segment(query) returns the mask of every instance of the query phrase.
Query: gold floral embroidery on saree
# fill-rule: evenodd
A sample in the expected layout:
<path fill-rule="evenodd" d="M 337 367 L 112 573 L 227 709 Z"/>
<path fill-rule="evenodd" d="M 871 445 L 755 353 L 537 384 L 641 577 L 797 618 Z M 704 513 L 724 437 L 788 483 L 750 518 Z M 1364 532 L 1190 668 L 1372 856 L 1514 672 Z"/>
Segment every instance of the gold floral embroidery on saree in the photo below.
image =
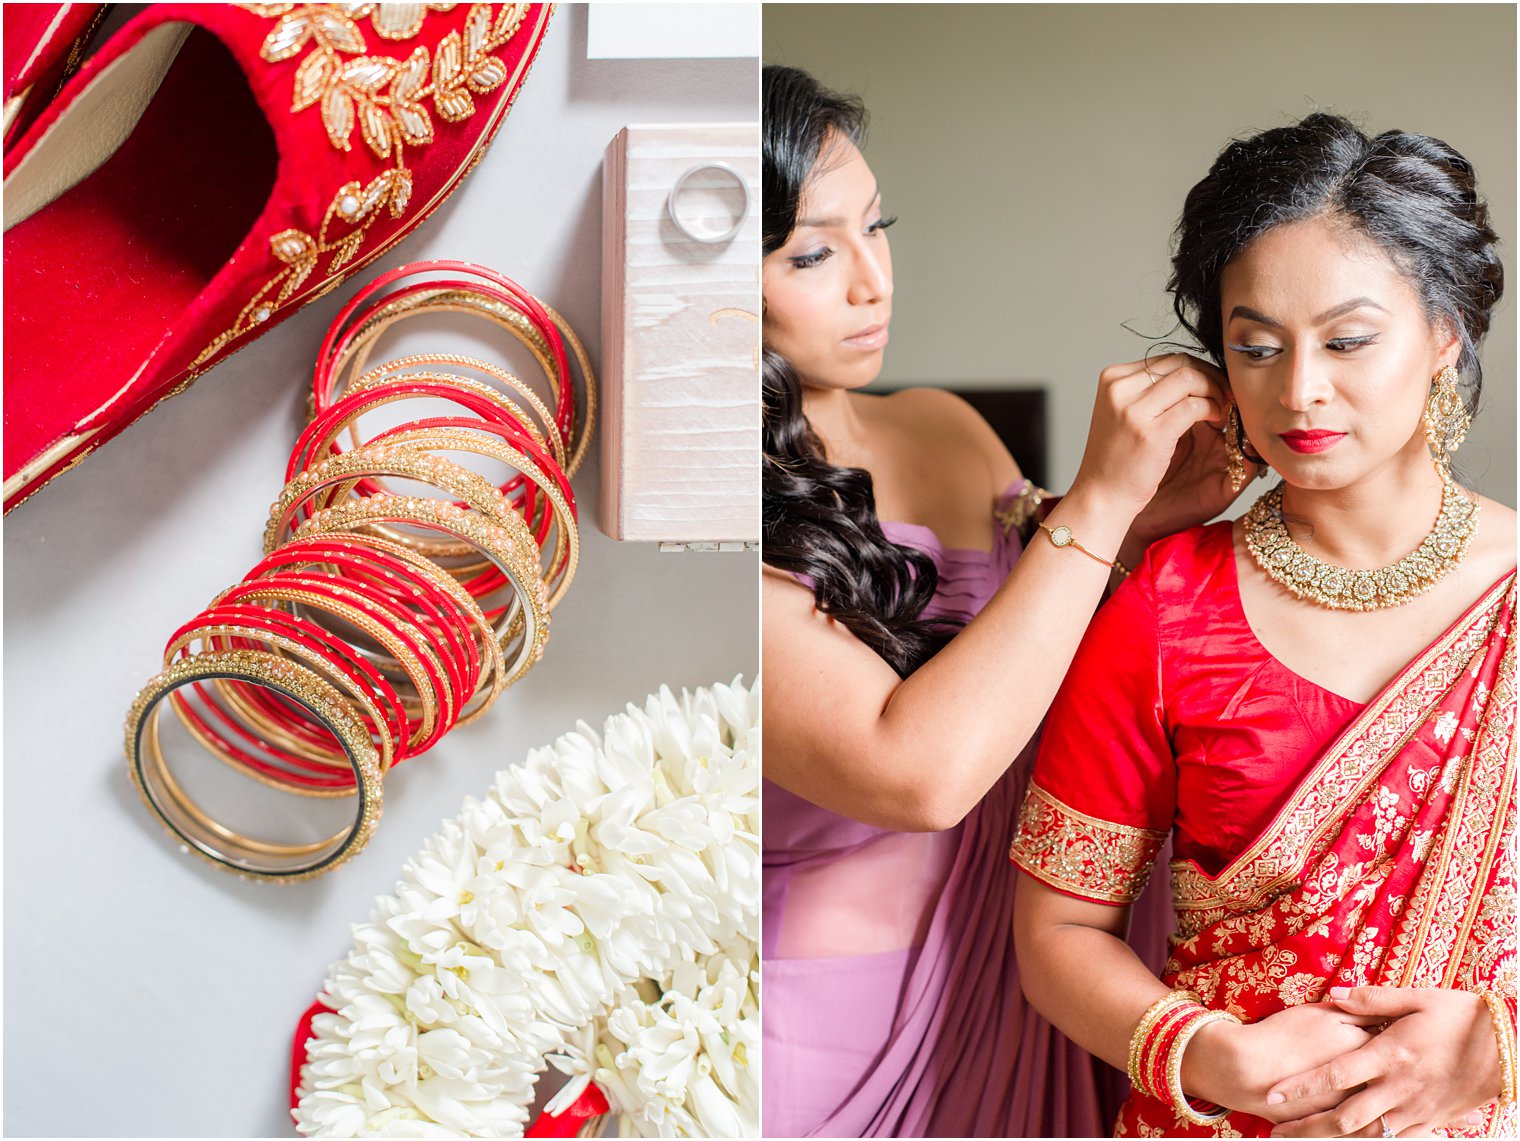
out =
<path fill-rule="evenodd" d="M 1516 710 L 1515 653 L 1513 641 L 1502 659 L 1492 693 L 1482 693 L 1486 710 L 1457 779 L 1458 807 L 1448 814 L 1446 825 L 1434 839 L 1427 867 L 1407 908 L 1386 968 L 1391 979 L 1404 986 L 1471 986 L 1480 980 L 1489 988 L 1515 993 L 1514 931 L 1516 881 L 1514 735 Z M 1492 881 L 1487 892 L 1473 889 Z"/>
<path fill-rule="evenodd" d="M 337 188 L 315 236 L 293 227 L 270 238 L 272 256 L 284 267 L 251 297 L 231 327 L 212 341 L 191 364 L 191 375 L 230 342 L 269 320 L 306 282 L 326 256 L 324 291 L 336 286 L 384 212 L 399 220 L 412 200 L 413 180 L 405 161 L 405 148 L 429 145 L 435 136 L 427 101 L 444 121 L 460 122 L 476 114 L 474 96 L 490 94 L 509 79 L 506 63 L 494 54 L 518 34 L 530 4 L 472 5 L 462 30 L 448 33 L 432 52 L 422 44 L 404 59 L 370 53 L 360 23 L 365 17 L 383 40 L 404 41 L 418 35 L 429 12 L 446 12 L 458 6 L 453 3 L 403 4 L 285 4 L 239 4 L 253 14 L 278 20 L 261 46 L 261 58 L 273 64 L 307 53 L 294 74 L 291 113 L 300 113 L 316 106 L 331 146 L 350 151 L 355 127 L 370 152 L 391 165 L 367 183 L 352 180 Z"/>
<path fill-rule="evenodd" d="M 1347 808 L 1362 799 L 1396 753 L 1429 722 L 1441 697 L 1449 691 L 1493 633 L 1507 589 L 1514 589 L 1509 583 L 1496 585 L 1464 623 L 1450 631 L 1404 671 L 1404 680 L 1391 685 L 1360 716 L 1354 726 L 1303 781 L 1271 827 L 1217 877 L 1210 877 L 1189 860 L 1173 860 L 1171 876 L 1181 939 L 1190 938 L 1228 918 L 1258 912 L 1269 902 L 1302 886 L 1300 877 L 1327 849 Z M 1343 894 L 1347 884 L 1364 878 L 1388 843 L 1409 825 L 1392 800 L 1378 805 L 1376 833 L 1367 843 L 1367 863 L 1336 864 L 1320 869 L 1319 891 L 1332 895 Z M 1429 769 L 1412 779 L 1431 780 Z M 1439 779 L 1454 779 L 1449 771 Z"/>
<path fill-rule="evenodd" d="M 1055 888 L 1092 900 L 1125 905 L 1137 899 L 1145 887 L 1158 852 L 1167 837 L 1164 832 L 1125 826 L 1092 817 L 1073 809 L 1031 782 L 1025 796 L 1009 857 L 1021 868 Z"/>

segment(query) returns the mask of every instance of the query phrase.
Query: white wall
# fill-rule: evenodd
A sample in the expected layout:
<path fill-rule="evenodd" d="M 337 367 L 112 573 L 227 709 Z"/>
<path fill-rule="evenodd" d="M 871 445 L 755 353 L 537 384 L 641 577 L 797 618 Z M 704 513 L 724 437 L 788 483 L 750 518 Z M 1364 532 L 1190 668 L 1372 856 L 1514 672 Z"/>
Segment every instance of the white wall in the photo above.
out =
<path fill-rule="evenodd" d="M 1186 193 L 1230 137 L 1288 123 L 1317 108 L 1346 113 L 1371 132 L 1397 127 L 1443 137 L 1475 163 L 1512 275 L 1516 273 L 1516 14 L 1509 5 L 806 5 L 766 5 L 764 17 L 765 60 L 804 67 L 835 88 L 862 94 L 874 118 L 865 152 L 883 186 L 885 210 L 902 216 L 892 233 L 897 313 L 882 388 L 939 382 L 969 387 L 1027 381 L 1051 385 L 1051 484 L 1066 487 L 1079 464 L 1097 372 L 1107 364 L 1141 358 L 1150 342 L 1123 326 L 1164 338 L 1175 329 L 1165 285 L 1171 231 Z M 1516 338 L 1513 299 L 1504 298 L 1486 345 L 1484 411 L 1458 460 L 1464 474 L 1489 496 L 1514 505 L 1516 465 Z"/>

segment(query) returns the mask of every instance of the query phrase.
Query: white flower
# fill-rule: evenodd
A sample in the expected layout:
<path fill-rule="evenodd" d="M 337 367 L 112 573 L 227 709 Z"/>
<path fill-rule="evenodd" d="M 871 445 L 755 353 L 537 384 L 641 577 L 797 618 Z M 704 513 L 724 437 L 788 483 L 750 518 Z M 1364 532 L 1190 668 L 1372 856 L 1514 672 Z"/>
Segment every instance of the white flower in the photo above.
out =
<path fill-rule="evenodd" d="M 294 1117 L 301 1134 L 354 1137 L 521 1136 L 537 1076 L 550 1061 L 571 1078 L 549 1106 L 554 1113 L 570 1105 L 594 1081 L 607 1097 L 624 1133 L 648 1136 L 758 1136 L 758 972 L 759 850 L 758 693 L 737 681 L 675 696 L 666 688 L 593 730 L 585 724 L 498 775 L 485 799 L 472 799 L 407 863 L 393 895 L 378 899 L 370 921 L 354 928 L 354 948 L 330 972 L 325 995 L 334 1012 L 316 1017 Z"/>
<path fill-rule="evenodd" d="M 1458 723 L 1457 715 L 1450 711 L 1444 711 L 1439 716 L 1434 726 L 1434 735 L 1440 743 L 1445 744 L 1449 742 L 1455 734 Z"/>

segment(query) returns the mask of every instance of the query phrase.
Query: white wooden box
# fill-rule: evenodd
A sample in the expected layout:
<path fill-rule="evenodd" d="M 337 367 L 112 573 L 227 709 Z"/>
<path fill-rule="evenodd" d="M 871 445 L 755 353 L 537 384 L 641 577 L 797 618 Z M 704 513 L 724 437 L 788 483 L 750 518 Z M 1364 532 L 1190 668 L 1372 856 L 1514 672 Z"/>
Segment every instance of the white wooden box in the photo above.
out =
<path fill-rule="evenodd" d="M 604 162 L 602 368 L 605 415 L 601 429 L 602 527 L 614 539 L 667 543 L 673 549 L 741 549 L 758 544 L 760 507 L 759 280 L 760 243 L 759 136 L 756 124 L 628 126 L 609 145 Z M 747 186 L 747 210 L 738 186 L 720 170 L 691 175 L 677 205 L 689 227 L 705 237 L 739 220 L 738 233 L 725 243 L 702 243 L 685 237 L 669 215 L 670 193 L 686 171 L 715 162 L 731 168 Z"/>

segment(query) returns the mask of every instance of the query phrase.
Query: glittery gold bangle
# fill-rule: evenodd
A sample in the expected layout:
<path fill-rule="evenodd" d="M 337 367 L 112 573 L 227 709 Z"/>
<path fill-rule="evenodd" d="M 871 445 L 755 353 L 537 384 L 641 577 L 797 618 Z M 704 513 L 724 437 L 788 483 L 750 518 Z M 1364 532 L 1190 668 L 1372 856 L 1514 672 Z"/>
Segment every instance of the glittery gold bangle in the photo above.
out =
<path fill-rule="evenodd" d="M 424 290 L 387 302 L 373 309 L 345 339 L 344 347 L 330 361 L 326 374 L 331 378 L 327 397 L 328 403 L 336 403 L 345 393 L 348 381 L 345 376 L 362 374 L 377 341 L 391 327 L 413 316 L 432 316 L 442 312 L 481 317 L 501 327 L 527 348 L 542 369 L 557 401 L 563 380 L 553 361 L 551 349 L 547 339 L 524 312 L 489 295 L 448 286 L 435 289 Z"/>
<path fill-rule="evenodd" d="M 570 455 L 564 470 L 567 477 L 572 476 L 579 470 L 584 459 L 594 429 L 597 409 L 597 382 L 588 355 L 578 337 L 568 323 L 553 307 L 540 302 L 561 333 L 563 338 L 569 345 L 584 378 L 585 398 L 582 403 L 583 413 L 578 419 L 579 434 L 569 445 Z"/>
<path fill-rule="evenodd" d="M 1191 998 L 1166 1010 L 1152 1027 L 1142 1051 L 1139 1066 L 1144 1091 L 1150 1096 L 1163 1102 L 1169 1099 L 1166 1083 L 1165 1065 L 1171 1045 L 1179 1028 L 1207 1008 Z"/>
<path fill-rule="evenodd" d="M 338 691 L 310 670 L 277 655 L 258 651 L 237 650 L 206 653 L 176 661 L 150 680 L 135 697 L 125 722 L 125 750 L 133 780 L 142 798 L 162 823 L 194 852 L 212 862 L 248 876 L 291 881 L 316 876 L 348 860 L 368 842 L 380 813 L 382 794 L 379 755 L 368 731 Z M 276 843 L 242 835 L 217 823 L 187 795 L 169 771 L 157 734 L 161 700 L 183 685 L 227 677 L 267 688 L 303 706 L 318 721 L 331 730 L 351 762 L 357 787 L 354 822 L 330 837 L 311 843 Z"/>
<path fill-rule="evenodd" d="M 485 392 L 509 407 L 515 417 L 549 448 L 563 469 L 567 463 L 567 453 L 552 412 L 534 390 L 510 372 L 490 362 L 459 354 L 413 354 L 389 361 L 368 371 L 349 386 L 348 395 L 358 394 L 379 385 L 425 376 Z M 507 392 L 482 382 L 450 373 L 408 373 L 403 370 L 420 367 L 430 369 L 441 367 L 462 368 L 483 373 L 499 381 Z M 508 393 L 514 393 L 532 409 L 538 418 L 535 426 Z"/>
<path fill-rule="evenodd" d="M 1145 1010 L 1138 1023 L 1130 1041 L 1127 1070 L 1132 1087 L 1148 1096 L 1161 1097 L 1160 1091 L 1151 1090 L 1144 1076 L 1143 1057 L 1156 1024 L 1168 1011 L 1180 1006 L 1197 1002 L 1197 996 L 1191 992 L 1183 990 L 1174 990 L 1163 996 Z"/>
<path fill-rule="evenodd" d="M 1482 996 L 1488 1008 L 1496 1037 L 1501 1071 L 1501 1094 L 1499 1100 L 1501 1105 L 1514 1105 L 1517 1099 L 1516 1037 L 1515 1000 L 1492 991 L 1484 991 Z"/>
<path fill-rule="evenodd" d="M 358 442 L 357 423 L 364 416 L 390 404 L 416 399 L 424 393 L 381 389 L 366 400 L 364 396 L 379 385 L 408 385 L 431 386 L 457 390 L 500 409 L 501 413 L 562 464 L 563 452 L 555 448 L 556 432 L 547 437 L 530 416 L 509 398 L 493 387 L 477 380 L 445 373 L 424 372 L 391 375 L 378 368 L 352 384 L 345 398 L 360 401 L 344 418 L 328 426 L 323 434 L 310 440 L 303 452 L 306 471 L 332 458 L 332 450 L 346 431 L 352 438 L 353 450 L 364 447 Z M 470 549 L 467 544 L 434 539 L 430 540 L 384 528 L 382 535 L 431 557 L 453 557 L 468 553 Z M 461 573 L 483 568 L 487 564 L 476 563 L 453 568 Z M 382 483 L 377 490 L 387 490 Z"/>
<path fill-rule="evenodd" d="M 234 648 L 219 643 L 232 638 L 264 643 L 276 656 L 297 658 L 327 683 L 347 692 L 370 719 L 373 727 L 370 739 L 377 741 L 379 771 L 383 774 L 391 767 L 395 744 L 376 703 L 349 679 L 333 669 L 321 653 L 271 631 L 251 626 L 217 623 L 196 628 L 170 643 L 165 652 L 166 664 L 180 659 L 180 651 L 201 644 L 207 652 L 234 652 Z M 340 745 L 326 753 L 311 748 L 309 744 L 285 730 L 243 698 L 228 679 L 219 678 L 210 682 L 239 716 L 279 747 L 322 766 L 348 771 L 351 767 L 347 754 Z M 177 691 L 169 695 L 169 701 L 192 736 L 215 757 L 261 783 L 303 796 L 332 797 L 352 795 L 352 788 L 318 788 L 283 780 L 247 767 L 205 733 L 196 720 L 186 715 Z"/>
<path fill-rule="evenodd" d="M 301 507 L 307 503 L 318 510 L 334 507 L 358 481 L 380 473 L 426 482 L 463 501 L 467 508 L 509 535 L 508 548 L 529 553 L 534 565 L 530 575 L 497 567 L 514 587 L 514 596 L 505 619 L 508 628 L 524 598 L 519 597 L 529 580 L 540 580 L 537 565 L 540 550 L 528 526 L 499 490 L 485 477 L 451 461 L 414 449 L 373 444 L 329 457 L 291 479 L 271 509 L 264 536 L 266 554 L 272 552 L 286 536 Z M 387 525 L 393 521 L 377 519 L 369 525 L 391 541 L 415 549 L 430 545 Z M 469 550 L 481 553 L 478 543 L 450 538 L 440 545 L 450 550 Z M 451 575 L 461 575 L 493 562 L 488 553 L 486 564 L 447 567 Z M 365 497 L 399 502 L 405 498 L 386 495 Z"/>
<path fill-rule="evenodd" d="M 303 506 L 328 507 L 347 498 L 355 484 L 368 477 L 387 476 L 423 482 L 446 493 L 498 525 L 514 529 L 512 519 L 521 523 L 521 517 L 502 493 L 485 477 L 447 459 L 416 449 L 390 443 L 370 444 L 325 458 L 289 480 L 270 510 L 263 538 L 265 554 L 269 554 L 290 535 L 293 523 Z M 528 542 L 538 554 L 537 544 L 523 522 L 520 540 Z"/>
<path fill-rule="evenodd" d="M 1201 1113 L 1193 1107 L 1183 1089 L 1181 1081 L 1181 1066 L 1185 1050 L 1192 1037 L 1205 1026 L 1213 1022 L 1228 1021 L 1240 1025 L 1240 1019 L 1226 1011 L 1205 1010 L 1192 1019 L 1179 1030 L 1170 1048 L 1166 1069 L 1168 1088 L 1173 1108 L 1180 1119 L 1194 1125 L 1209 1126 L 1217 1123 L 1229 1115 L 1229 1108 L 1220 1108 L 1217 1113 L 1207 1114 Z"/>
<path fill-rule="evenodd" d="M 405 431 L 386 437 L 386 446 L 429 451 L 461 451 L 496 460 L 521 472 L 534 483 L 548 501 L 553 513 L 555 542 L 542 573 L 548 592 L 547 606 L 552 610 L 568 588 L 578 565 L 579 553 L 579 530 L 572 508 L 554 481 L 543 474 L 532 458 L 501 441 L 465 429 L 429 428 Z"/>

